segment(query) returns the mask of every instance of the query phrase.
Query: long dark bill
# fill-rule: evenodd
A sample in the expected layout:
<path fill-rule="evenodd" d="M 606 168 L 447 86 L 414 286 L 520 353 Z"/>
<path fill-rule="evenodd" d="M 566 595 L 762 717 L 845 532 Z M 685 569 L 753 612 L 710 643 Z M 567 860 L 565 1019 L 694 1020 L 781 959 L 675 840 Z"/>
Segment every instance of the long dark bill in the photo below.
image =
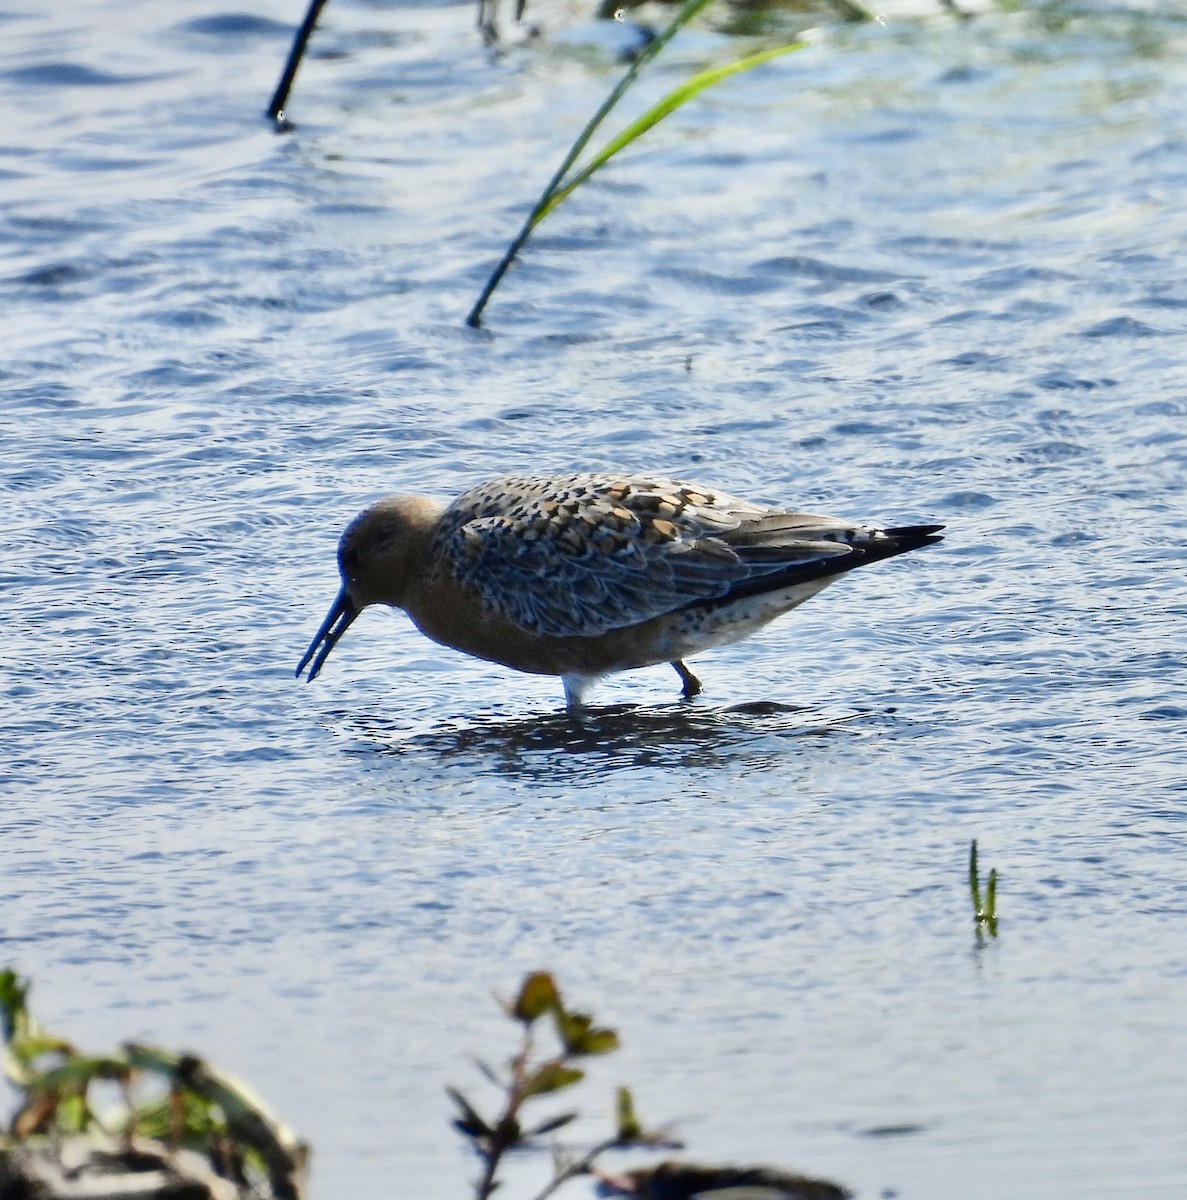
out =
<path fill-rule="evenodd" d="M 306 680 L 311 682 L 319 673 L 328 655 L 361 611 L 353 605 L 344 588 L 339 594 L 328 614 L 296 669 L 295 675 L 299 678 L 306 666 L 312 662 Z"/>

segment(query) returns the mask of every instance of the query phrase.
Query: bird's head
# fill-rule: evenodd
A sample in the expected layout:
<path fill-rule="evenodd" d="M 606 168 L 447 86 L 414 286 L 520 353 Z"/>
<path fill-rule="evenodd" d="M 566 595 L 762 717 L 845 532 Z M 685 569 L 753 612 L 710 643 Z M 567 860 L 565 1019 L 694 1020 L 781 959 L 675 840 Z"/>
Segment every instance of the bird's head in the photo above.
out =
<path fill-rule="evenodd" d="M 391 496 L 377 502 L 354 519 L 342 535 L 337 552 L 342 584 L 339 594 L 297 668 L 298 677 L 309 666 L 308 680 L 315 678 L 332 649 L 363 609 L 377 603 L 400 607 L 423 565 L 423 555 L 434 525 L 442 510 L 437 502 L 422 496 Z"/>

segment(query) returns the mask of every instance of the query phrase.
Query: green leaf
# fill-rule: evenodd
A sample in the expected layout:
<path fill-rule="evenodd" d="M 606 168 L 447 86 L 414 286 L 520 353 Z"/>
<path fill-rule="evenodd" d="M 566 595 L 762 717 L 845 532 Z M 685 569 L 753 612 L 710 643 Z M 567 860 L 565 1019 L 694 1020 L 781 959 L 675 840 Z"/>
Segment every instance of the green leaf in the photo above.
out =
<path fill-rule="evenodd" d="M 263 1104 L 243 1083 L 191 1054 L 175 1054 L 157 1047 L 127 1042 L 123 1048 L 129 1066 L 164 1077 L 173 1087 L 193 1094 L 218 1107 L 225 1119 L 234 1160 L 243 1160 L 258 1157 L 276 1195 L 294 1195 L 294 1181 L 303 1170 L 308 1150 Z"/>
<path fill-rule="evenodd" d="M 5 1041 L 11 1041 L 17 1033 L 20 1025 L 27 1016 L 27 996 L 30 984 L 28 980 L 22 980 L 12 968 L 5 968 L 0 974 L 0 1023 Z"/>
<path fill-rule="evenodd" d="M 491 1136 L 493 1131 L 462 1094 L 452 1087 L 446 1087 L 446 1092 L 462 1112 L 462 1117 L 454 1120 L 455 1127 L 468 1136 L 475 1138 L 487 1138 Z"/>
<path fill-rule="evenodd" d="M 558 1060 L 551 1060 L 541 1065 L 524 1080 L 522 1094 L 525 1099 L 529 1097 L 557 1091 L 571 1086 L 584 1078 L 584 1071 L 567 1066 Z"/>
<path fill-rule="evenodd" d="M 501 1089 L 507 1086 L 506 1081 L 488 1064 L 484 1061 L 476 1058 L 473 1061 L 476 1067 L 490 1083 Z"/>
<path fill-rule="evenodd" d="M 997 885 L 997 868 L 990 869 L 983 898 L 980 886 L 976 839 L 970 844 L 969 871 L 969 883 L 974 910 L 974 922 L 979 940 L 984 930 L 992 937 L 996 938 L 997 932 L 996 897 Z"/>
<path fill-rule="evenodd" d="M 177 1090 L 164 1097 L 138 1106 L 127 1118 L 125 1130 L 168 1144 L 179 1134 L 183 1145 L 191 1149 L 205 1152 L 213 1138 L 226 1135 L 227 1125 L 220 1109 L 204 1098 L 183 1090 Z"/>
<path fill-rule="evenodd" d="M 58 1037 L 38 1032 L 17 1038 L 11 1043 L 10 1051 L 22 1063 L 31 1064 L 44 1055 L 52 1053 L 67 1055 L 72 1054 L 74 1050 L 71 1044 Z"/>
<path fill-rule="evenodd" d="M 550 1011 L 558 1012 L 563 1011 L 558 990 L 552 976 L 545 972 L 536 972 L 526 976 L 521 986 L 519 994 L 510 1011 L 510 1015 L 528 1026 Z"/>
<path fill-rule="evenodd" d="M 534 216 L 533 225 L 537 224 L 615 155 L 655 125 L 701 92 L 731 76 L 761 65 L 775 58 L 804 47 L 806 43 L 798 41 L 757 52 L 726 64 L 701 71 L 671 91 L 607 143 L 587 165 L 551 193 L 543 206 Z"/>
<path fill-rule="evenodd" d="M 859 23 L 875 21 L 877 18 L 873 11 L 867 8 L 856 0 L 828 0 L 841 19 L 851 23 Z"/>
<path fill-rule="evenodd" d="M 93 1080 L 127 1080 L 132 1069 L 126 1059 L 103 1056 L 79 1056 L 69 1059 L 60 1065 L 38 1075 L 29 1082 L 28 1087 L 31 1093 L 53 1090 L 83 1092 Z"/>
<path fill-rule="evenodd" d="M 534 1137 L 552 1132 L 569 1124 L 577 1118 L 578 1112 L 568 1112 L 545 1121 L 528 1132 L 528 1137 Z"/>
<path fill-rule="evenodd" d="M 620 1042 L 617 1033 L 610 1029 L 595 1029 L 591 1030 L 582 1037 L 579 1042 L 570 1048 L 571 1054 L 598 1055 L 613 1052 L 619 1048 Z"/>
<path fill-rule="evenodd" d="M 643 1127 L 636 1114 L 632 1095 L 628 1087 L 622 1086 L 617 1088 L 616 1099 L 616 1113 L 617 1137 L 619 1141 L 627 1142 L 637 1140 L 643 1136 Z"/>
<path fill-rule="evenodd" d="M 554 1017 L 557 1034 L 569 1055 L 591 1055 L 607 1053 L 619 1048 L 619 1040 L 615 1030 L 595 1027 L 591 1016 L 584 1013 L 556 1011 Z"/>
<path fill-rule="evenodd" d="M 69 1043 L 45 1033 L 28 1012 L 27 1001 L 30 985 L 28 979 L 22 979 L 11 967 L 0 971 L 0 1029 L 5 1044 L 1 1056 L 4 1073 L 17 1088 L 26 1088 L 37 1075 L 36 1060 L 45 1054 L 52 1052 L 71 1054 L 73 1050 Z"/>
<path fill-rule="evenodd" d="M 68 1096 L 59 1101 L 56 1111 L 56 1125 L 60 1132 L 67 1133 L 80 1133 L 86 1131 L 94 1118 L 83 1093 L 79 1092 Z"/>

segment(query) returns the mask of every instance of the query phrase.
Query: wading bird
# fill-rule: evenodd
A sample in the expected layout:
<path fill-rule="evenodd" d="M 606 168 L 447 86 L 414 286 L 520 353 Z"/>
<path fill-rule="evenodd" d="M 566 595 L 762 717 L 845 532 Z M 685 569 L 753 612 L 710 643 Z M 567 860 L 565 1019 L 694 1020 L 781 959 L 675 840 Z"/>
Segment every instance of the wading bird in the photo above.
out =
<path fill-rule="evenodd" d="M 343 587 L 296 670 L 313 680 L 350 624 L 370 604 L 403 608 L 420 631 L 438 643 L 521 671 L 561 676 L 569 710 L 580 710 L 585 689 L 603 675 L 666 662 L 677 671 L 688 699 L 702 688 L 683 660 L 702 650 L 737 641 L 811 597 L 847 571 L 938 541 L 939 524 L 882 529 L 759 505 L 698 485 L 641 475 L 581 474 L 500 478 L 470 489 L 448 506 L 423 496 L 393 496 L 378 501 L 349 523 L 337 551 Z"/>

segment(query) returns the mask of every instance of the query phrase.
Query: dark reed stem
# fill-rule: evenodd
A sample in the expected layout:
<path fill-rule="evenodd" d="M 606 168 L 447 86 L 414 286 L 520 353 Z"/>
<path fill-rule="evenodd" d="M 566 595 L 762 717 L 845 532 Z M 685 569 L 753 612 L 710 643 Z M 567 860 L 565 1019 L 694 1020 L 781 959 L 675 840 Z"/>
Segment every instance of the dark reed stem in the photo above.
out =
<path fill-rule="evenodd" d="M 320 13 L 327 0 L 311 0 L 302 23 L 297 32 L 287 61 L 279 82 L 268 106 L 267 114 L 279 129 L 287 128 L 288 124 L 285 118 L 284 111 L 292 85 Z"/>

